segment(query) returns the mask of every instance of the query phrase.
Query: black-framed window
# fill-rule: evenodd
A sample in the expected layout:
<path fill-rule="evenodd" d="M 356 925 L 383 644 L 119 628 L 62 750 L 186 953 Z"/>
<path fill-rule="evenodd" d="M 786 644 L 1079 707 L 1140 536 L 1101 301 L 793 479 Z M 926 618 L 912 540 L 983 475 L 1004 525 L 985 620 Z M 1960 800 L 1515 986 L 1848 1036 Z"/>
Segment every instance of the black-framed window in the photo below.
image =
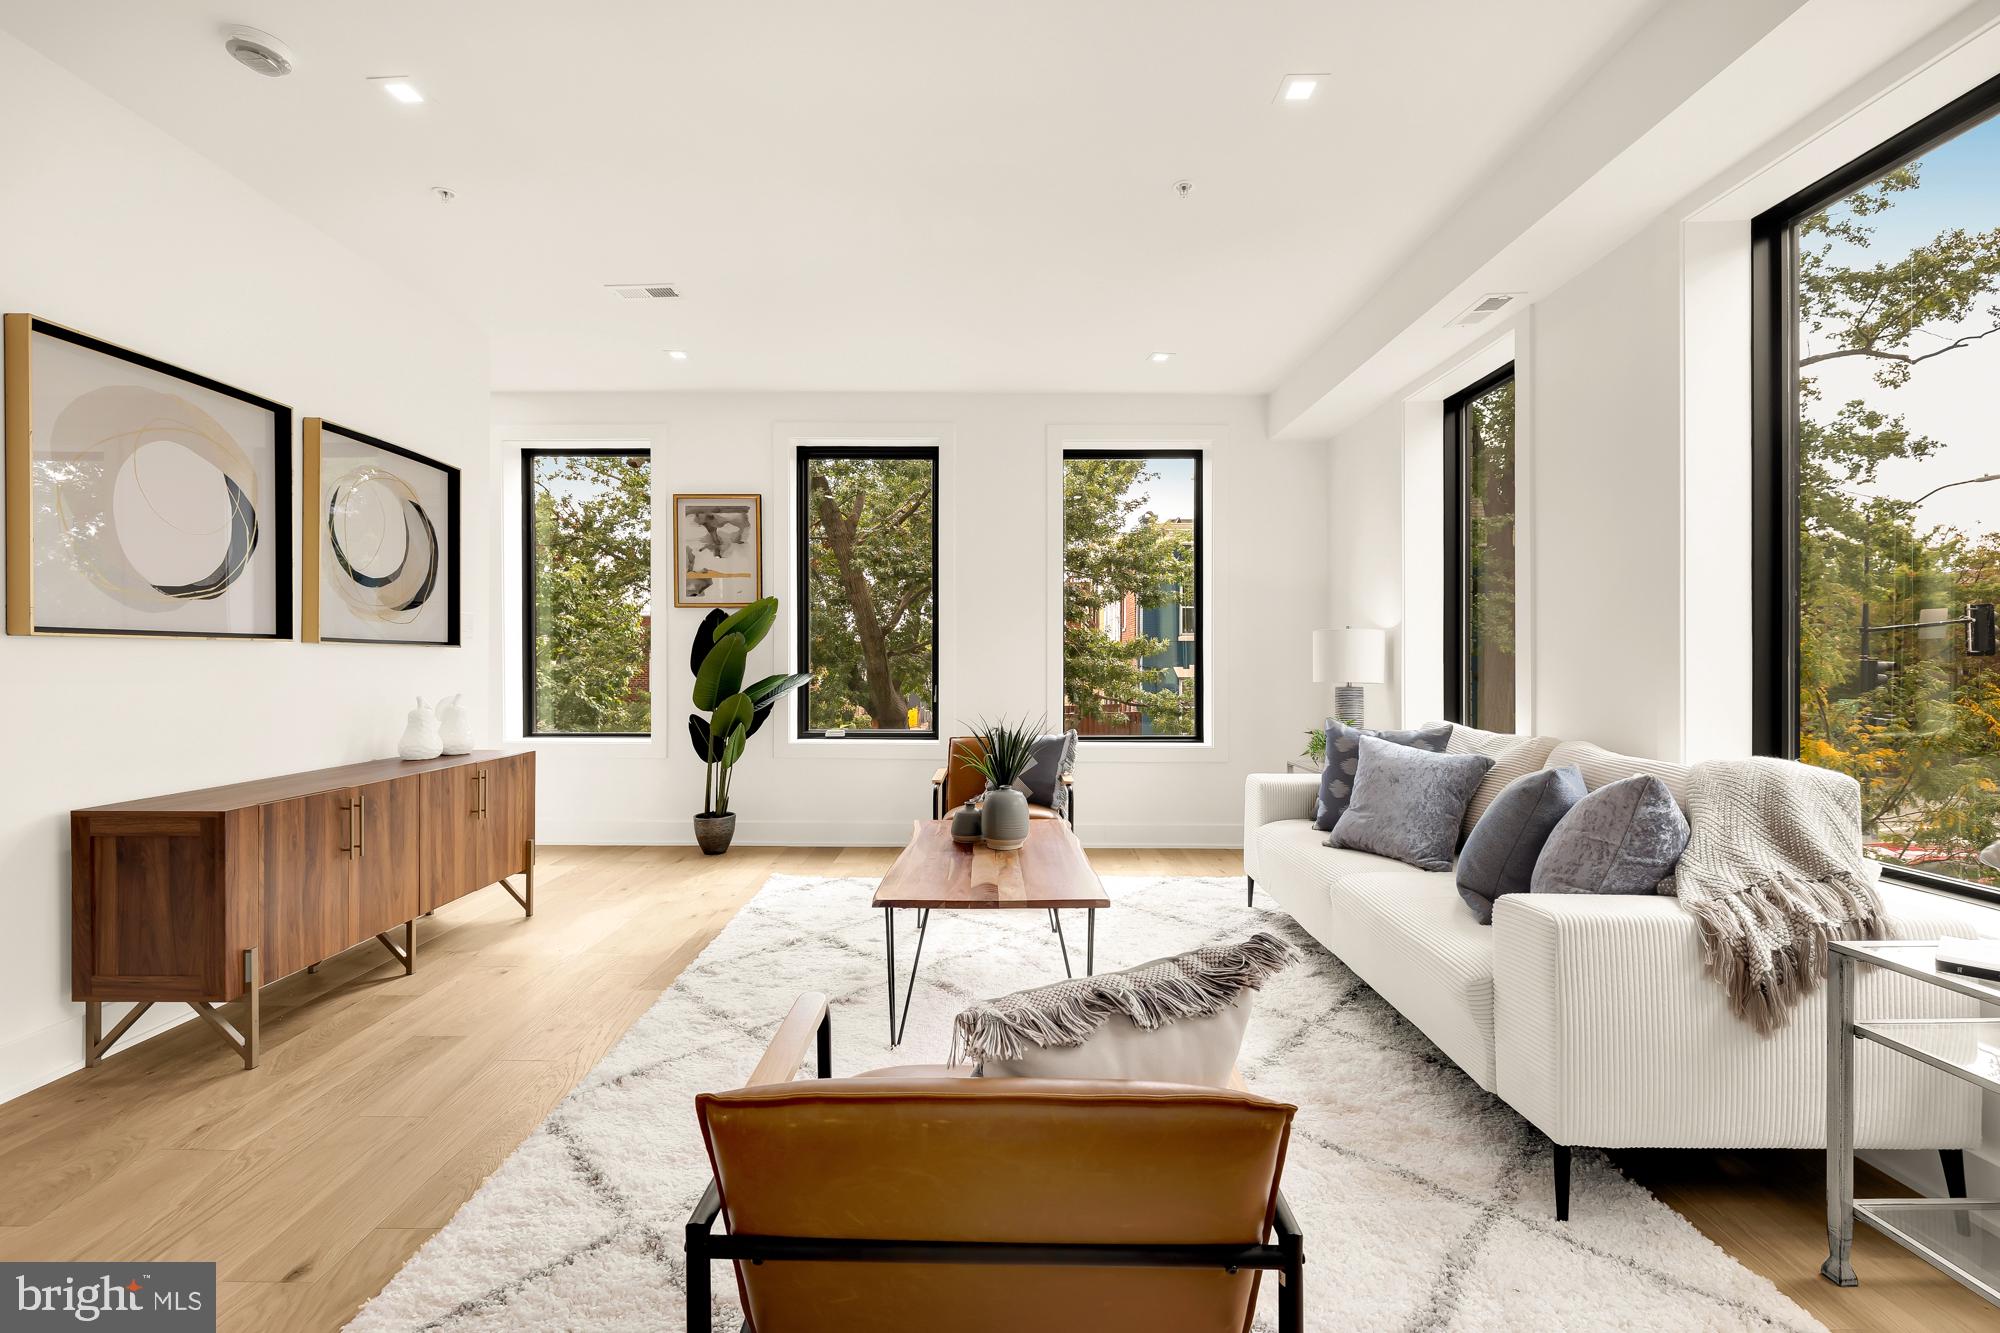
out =
<path fill-rule="evenodd" d="M 799 670 L 812 677 L 800 693 L 798 733 L 801 738 L 918 739 L 938 737 L 938 449 L 934 446 L 806 445 L 797 450 Z"/>
<path fill-rule="evenodd" d="M 1205 738 L 1201 593 L 1203 457 L 1198 449 L 1066 449 L 1063 455 L 1063 722 L 1083 738 L 1197 743 Z"/>
<path fill-rule="evenodd" d="M 1758 751 L 1842 771 L 1861 783 L 1865 843 L 1892 876 L 1966 896 L 2000 902 L 2000 657 L 1993 653 L 1992 605 L 2000 599 L 2000 435 L 1992 410 L 1992 387 L 2000 379 L 2000 82 L 1994 79 L 1758 217 L 1753 225 L 1754 738 Z"/>
<path fill-rule="evenodd" d="M 1516 379 L 1512 362 L 1446 399 L 1443 406 L 1445 483 L 1444 698 L 1448 720 L 1495 732 L 1510 733 L 1516 729 L 1517 668 L 1516 647 Z"/>
<path fill-rule="evenodd" d="M 522 451 L 524 735 L 531 736 L 647 736 L 651 732 L 650 694 L 653 522 L 649 452 L 635 449 L 553 448 Z"/>

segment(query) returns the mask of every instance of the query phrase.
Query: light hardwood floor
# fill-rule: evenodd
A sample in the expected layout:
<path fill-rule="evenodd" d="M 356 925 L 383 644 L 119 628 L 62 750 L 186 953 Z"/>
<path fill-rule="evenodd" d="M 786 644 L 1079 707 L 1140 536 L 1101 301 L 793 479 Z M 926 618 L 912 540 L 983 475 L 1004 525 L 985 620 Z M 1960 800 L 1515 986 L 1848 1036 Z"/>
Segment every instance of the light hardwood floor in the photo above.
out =
<path fill-rule="evenodd" d="M 0 1259 L 215 1259 L 223 1329 L 337 1329 L 451 1215 L 772 873 L 880 875 L 895 849 L 737 849 L 711 860 L 688 848 L 542 848 L 532 922 L 496 887 L 419 922 L 417 971 L 409 977 L 373 942 L 271 986 L 264 997 L 265 1058 L 249 1073 L 199 1023 L 190 1023 L 0 1107 Z M 1629 1154 L 1621 1163 L 1746 1265 L 1767 1275 L 1832 1329 L 1990 1331 L 2000 1322 L 1992 1308 L 1871 1232 L 1856 1238 L 1861 1288 L 1840 1292 L 1815 1276 L 1825 1246 L 1819 1158 L 1816 1154 Z M 1092 851 L 1100 874 L 1225 875 L 1241 873 L 1234 852 Z M 1880 1180 L 1864 1181 L 1862 1193 L 1902 1193 Z"/>

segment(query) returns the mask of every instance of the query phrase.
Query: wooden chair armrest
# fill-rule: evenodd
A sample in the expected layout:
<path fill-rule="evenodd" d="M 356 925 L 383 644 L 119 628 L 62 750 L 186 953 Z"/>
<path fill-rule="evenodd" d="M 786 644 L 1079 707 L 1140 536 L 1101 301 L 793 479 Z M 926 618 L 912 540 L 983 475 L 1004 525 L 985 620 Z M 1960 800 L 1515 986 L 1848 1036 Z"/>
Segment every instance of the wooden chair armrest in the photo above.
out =
<path fill-rule="evenodd" d="M 1060 784 L 1065 787 L 1074 787 L 1074 775 L 1070 772 L 1066 772 L 1060 775 L 1059 780 Z"/>
<path fill-rule="evenodd" d="M 946 768 L 941 766 L 933 774 L 931 778 L 931 782 L 933 786 L 941 786 L 946 782 L 947 772 Z"/>
<path fill-rule="evenodd" d="M 829 1001 L 825 993 L 809 992 L 801 995 L 777 1031 L 746 1082 L 746 1087 L 792 1081 L 815 1042 L 828 1014 Z"/>

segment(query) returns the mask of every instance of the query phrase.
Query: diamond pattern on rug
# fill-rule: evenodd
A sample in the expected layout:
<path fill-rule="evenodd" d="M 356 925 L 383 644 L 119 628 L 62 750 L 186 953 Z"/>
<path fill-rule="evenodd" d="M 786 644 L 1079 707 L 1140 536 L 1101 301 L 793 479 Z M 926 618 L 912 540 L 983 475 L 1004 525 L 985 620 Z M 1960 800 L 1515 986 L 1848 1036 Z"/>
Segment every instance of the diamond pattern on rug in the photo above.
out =
<path fill-rule="evenodd" d="M 1097 963 L 1105 971 L 1270 929 L 1300 946 L 1305 958 L 1260 991 L 1240 1064 L 1251 1088 L 1300 1107 L 1283 1185 L 1307 1236 L 1308 1327 L 1327 1330 L 1472 1331 L 1583 1329 L 1824 1331 L 1816 1321 L 1593 1152 L 1575 1155 L 1571 1222 L 1553 1222 L 1548 1144 L 1536 1130 L 1470 1079 L 1283 912 L 1245 906 L 1241 878 L 1111 879 L 1104 882 L 1115 906 L 1099 913 Z M 693 1110 L 696 1093 L 740 1085 L 799 992 L 818 989 L 832 998 L 836 1073 L 948 1058 L 951 1020 L 963 1004 L 1062 977 L 1061 948 L 1044 912 L 935 912 L 902 1047 L 889 1050 L 882 913 L 868 907 L 874 881 L 774 876 L 587 1077 L 348 1327 L 355 1333 L 570 1329 L 615 1332 L 682 1328 L 685 1291 L 680 1228 L 709 1180 Z M 740 1326 L 733 1281 L 720 1264 L 714 1276 L 717 1329 Z M 916 947 L 915 912 L 898 912 L 899 990 Z M 1064 919 L 1073 967 L 1083 969 L 1083 913 Z M 1274 1284 L 1266 1282 L 1255 1330 L 1275 1330 Z"/>

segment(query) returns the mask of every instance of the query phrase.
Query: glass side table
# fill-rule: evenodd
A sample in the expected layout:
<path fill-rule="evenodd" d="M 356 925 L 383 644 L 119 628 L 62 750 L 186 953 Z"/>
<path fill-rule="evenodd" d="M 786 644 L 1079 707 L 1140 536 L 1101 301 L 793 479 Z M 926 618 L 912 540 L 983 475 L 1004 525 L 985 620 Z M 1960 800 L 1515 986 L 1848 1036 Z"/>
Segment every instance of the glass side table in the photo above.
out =
<path fill-rule="evenodd" d="M 1855 1021 L 1856 970 L 1864 965 L 1887 969 L 1992 1005 L 2000 1005 L 2000 984 L 1935 970 L 1935 941 L 1834 941 L 1828 954 L 1827 1183 L 1829 1254 L 1820 1274 L 1840 1286 L 1858 1285 L 1850 1257 L 1854 1224 L 1859 1219 L 1994 1303 L 2000 1305 L 2000 1200 L 1913 1198 L 1854 1199 L 1854 1042 L 1867 1039 L 1993 1093 L 2000 1093 L 2000 1017 Z"/>

